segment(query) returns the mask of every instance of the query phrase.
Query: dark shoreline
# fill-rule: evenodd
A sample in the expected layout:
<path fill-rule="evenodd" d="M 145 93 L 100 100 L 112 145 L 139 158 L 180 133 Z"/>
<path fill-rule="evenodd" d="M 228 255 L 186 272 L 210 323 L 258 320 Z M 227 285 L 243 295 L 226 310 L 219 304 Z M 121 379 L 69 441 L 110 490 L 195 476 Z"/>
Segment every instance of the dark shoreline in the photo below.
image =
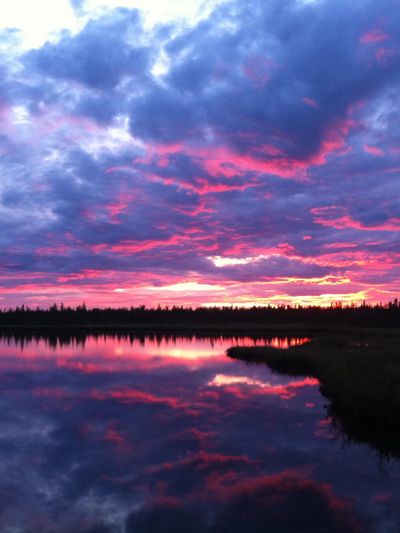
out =
<path fill-rule="evenodd" d="M 387 336 L 393 337 L 400 336 L 400 327 L 384 327 L 354 326 L 339 324 L 326 325 L 296 324 L 217 324 L 213 325 L 207 324 L 183 324 L 179 325 L 161 324 L 137 324 L 133 325 L 117 324 L 76 324 L 58 325 L 45 324 L 29 325 L 19 324 L 17 325 L 0 325 L 0 338 L 12 334 L 19 336 L 38 334 L 42 335 L 69 334 L 79 333 L 87 336 L 94 335 L 122 335 L 126 336 L 133 335 L 153 334 L 187 336 L 231 336 L 235 337 L 242 336 L 258 337 L 263 336 L 307 336 L 334 335 Z"/>
<path fill-rule="evenodd" d="M 227 350 L 228 357 L 255 364 L 265 364 L 274 372 L 285 375 L 316 378 L 320 383 L 320 392 L 330 402 L 326 409 L 334 425 L 346 441 L 371 444 L 384 457 L 400 458 L 400 392 L 398 386 L 400 382 L 400 354 L 398 346 L 398 330 L 393 336 L 365 330 L 364 335 L 344 334 L 321 335 L 314 338 L 308 343 L 283 350 L 269 347 L 232 347 Z"/>

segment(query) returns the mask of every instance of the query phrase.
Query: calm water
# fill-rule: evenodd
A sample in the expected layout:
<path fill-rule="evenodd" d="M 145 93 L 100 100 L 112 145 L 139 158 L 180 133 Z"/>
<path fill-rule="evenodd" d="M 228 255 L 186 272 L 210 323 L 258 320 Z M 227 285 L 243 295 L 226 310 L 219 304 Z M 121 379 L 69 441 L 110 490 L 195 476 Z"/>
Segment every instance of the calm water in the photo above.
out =
<path fill-rule="evenodd" d="M 271 373 L 264 365 L 250 365 L 226 358 L 225 349 L 236 344 L 268 343 L 283 349 L 307 339 L 168 339 L 124 339 L 88 337 L 84 343 L 0 342 L 1 401 L 0 410 L 0 532 L 134 532 L 138 533 L 247 532 L 345 532 L 367 531 L 391 533 L 400 531 L 399 462 L 382 462 L 375 451 L 366 445 L 347 444 L 332 426 L 326 412 L 326 401 L 319 393 L 318 380 L 307 378 L 296 379 Z"/>

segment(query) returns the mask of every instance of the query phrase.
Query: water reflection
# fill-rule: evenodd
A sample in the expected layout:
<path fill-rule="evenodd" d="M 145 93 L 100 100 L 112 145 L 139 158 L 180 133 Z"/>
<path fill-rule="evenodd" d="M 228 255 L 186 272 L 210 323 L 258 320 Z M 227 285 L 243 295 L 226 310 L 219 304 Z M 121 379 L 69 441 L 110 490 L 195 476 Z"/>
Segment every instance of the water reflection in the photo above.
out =
<path fill-rule="evenodd" d="M 264 366 L 248 365 L 225 357 L 225 349 L 234 344 L 273 343 L 283 348 L 308 339 L 259 337 L 173 338 L 166 336 L 108 338 L 100 335 L 86 337 L 84 342 L 49 343 L 45 338 L 32 338 L 22 343 L 9 338 L 0 344 L 0 465 L 0 531 L 43 532 L 118 532 L 153 533 L 301 531 L 396 531 L 399 523 L 398 466 L 391 464 L 389 475 L 383 476 L 378 470 L 368 447 L 341 448 L 334 435 L 316 379 L 274 375 Z"/>
<path fill-rule="evenodd" d="M 143 366 L 148 369 L 172 364 L 204 364 L 206 359 L 211 359 L 214 364 L 216 355 L 221 359 L 225 359 L 225 352 L 232 344 L 240 346 L 269 346 L 284 349 L 310 342 L 308 337 L 282 337 L 261 335 L 236 337 L 220 335 L 211 337 L 203 335 L 174 336 L 169 334 L 152 334 L 147 336 L 139 334 L 89 335 L 64 334 L 60 336 L 49 333 L 23 335 L 13 334 L 0 336 L 0 367 L 9 364 L 7 354 L 18 348 L 18 362 L 33 360 L 42 365 L 55 365 L 60 368 L 72 368 L 85 372 L 129 370 Z"/>
<path fill-rule="evenodd" d="M 204 344 L 207 348 L 217 346 L 229 347 L 233 345 L 244 346 L 253 346 L 264 345 L 272 347 L 285 349 L 303 344 L 310 341 L 309 337 L 279 336 L 273 336 L 260 333 L 255 333 L 251 335 L 220 335 L 205 333 L 188 334 L 154 333 L 142 333 L 138 332 L 130 333 L 123 332 L 115 333 L 95 333 L 87 333 L 83 330 L 72 332 L 47 329 L 42 332 L 40 330 L 4 332 L 0 333 L 0 342 L 4 345 L 16 345 L 22 350 L 31 344 L 35 344 L 42 349 L 45 348 L 54 350 L 72 346 L 81 349 L 102 343 L 109 346 L 111 341 L 119 345 L 126 344 L 136 348 L 140 346 L 155 349 L 159 348 L 164 349 L 169 346 L 178 344 L 181 349 L 185 343 L 189 348 L 188 352 L 194 351 L 194 344 Z"/>

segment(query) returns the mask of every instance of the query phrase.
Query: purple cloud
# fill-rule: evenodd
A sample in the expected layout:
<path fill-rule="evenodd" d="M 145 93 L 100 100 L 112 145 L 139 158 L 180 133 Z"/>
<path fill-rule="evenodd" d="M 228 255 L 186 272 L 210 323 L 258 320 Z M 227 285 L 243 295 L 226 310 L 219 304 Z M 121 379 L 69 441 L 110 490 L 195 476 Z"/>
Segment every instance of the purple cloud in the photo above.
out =
<path fill-rule="evenodd" d="M 209 17 L 189 26 L 178 23 L 144 29 L 138 10 L 115 9 L 89 20 L 77 34 L 66 32 L 40 48 L 21 53 L 15 31 L 3 31 L 0 67 L 4 82 L 0 90 L 0 147 L 2 180 L 0 194 L 2 270 L 3 302 L 49 302 L 67 289 L 56 282 L 60 277 L 71 280 L 66 298 L 77 303 L 90 291 L 89 302 L 122 304 L 129 300 L 115 299 L 114 288 L 133 288 L 144 275 L 151 279 L 137 304 L 153 301 L 152 284 L 168 288 L 179 280 L 206 286 L 200 300 L 197 293 L 170 295 L 180 303 L 205 303 L 221 301 L 217 286 L 226 287 L 225 302 L 267 302 L 255 283 L 276 280 L 277 290 L 267 294 L 276 301 L 312 301 L 316 294 L 327 304 L 334 288 L 320 281 L 328 276 L 341 279 L 344 300 L 388 300 L 398 293 L 400 203 L 398 182 L 400 136 L 397 103 L 400 67 L 397 51 L 400 20 L 392 0 L 363 2 L 363 6 L 339 3 L 254 2 L 251 18 L 243 2 L 233 0 L 216 7 Z M 82 289 L 82 273 L 89 271 L 101 273 Z M 238 301 L 238 282 L 247 299 Z M 308 278 L 309 299 L 303 286 Z M 28 281 L 36 273 L 37 285 Z"/>

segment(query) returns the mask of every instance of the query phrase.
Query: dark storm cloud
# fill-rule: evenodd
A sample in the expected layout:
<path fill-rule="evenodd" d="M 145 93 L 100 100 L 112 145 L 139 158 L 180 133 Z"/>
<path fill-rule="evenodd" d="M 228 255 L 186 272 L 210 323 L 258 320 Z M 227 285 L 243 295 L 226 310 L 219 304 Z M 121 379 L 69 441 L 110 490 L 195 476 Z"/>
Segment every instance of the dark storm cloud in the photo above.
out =
<path fill-rule="evenodd" d="M 359 40 L 368 27 L 374 29 L 379 22 L 375 1 L 359 1 L 351 5 L 346 2 L 318 2 L 311 5 L 304 5 L 294 0 L 282 2 L 252 2 L 252 9 L 239 2 L 231 2 L 217 9 L 210 19 L 192 30 L 180 36 L 168 45 L 172 66 L 162 83 L 134 104 L 131 117 L 131 132 L 146 139 L 161 141 L 205 137 L 207 127 L 219 138 L 242 150 L 254 150 L 258 144 L 271 142 L 284 149 L 286 154 L 299 159 L 306 159 L 318 152 L 325 137 L 347 117 L 351 106 L 383 89 L 399 77 L 399 59 L 396 54 L 388 64 L 382 65 L 374 57 L 370 46 L 360 44 Z M 399 18 L 393 2 L 389 1 L 378 9 L 395 14 L 385 23 L 385 29 L 390 36 L 389 46 L 395 49 L 397 45 Z"/>
<path fill-rule="evenodd" d="M 92 119 L 101 124 L 109 124 L 118 110 L 118 102 L 109 97 L 90 96 L 81 99 L 74 111 L 76 114 L 85 116 Z"/>
<path fill-rule="evenodd" d="M 54 78 L 74 81 L 98 90 L 109 90 L 116 86 L 124 76 L 134 76 L 141 80 L 145 75 L 150 63 L 150 51 L 147 46 L 143 46 L 140 42 L 143 36 L 139 12 L 135 10 L 120 9 L 114 11 L 113 15 L 90 21 L 80 33 L 75 36 L 68 33 L 62 36 L 57 44 L 47 43 L 41 49 L 29 52 L 25 60 L 28 66 L 46 75 Z M 127 47 L 127 38 L 132 44 Z"/>

